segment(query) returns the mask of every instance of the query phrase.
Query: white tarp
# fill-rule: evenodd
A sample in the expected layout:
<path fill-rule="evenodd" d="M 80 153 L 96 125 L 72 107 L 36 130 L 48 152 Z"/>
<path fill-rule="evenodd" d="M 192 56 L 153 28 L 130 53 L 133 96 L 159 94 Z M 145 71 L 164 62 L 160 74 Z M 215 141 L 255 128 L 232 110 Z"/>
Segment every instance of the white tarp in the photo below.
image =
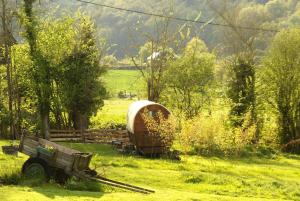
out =
<path fill-rule="evenodd" d="M 165 107 L 157 103 L 151 101 L 145 100 L 141 100 L 139 101 L 133 102 L 129 107 L 127 115 L 127 130 L 132 133 L 134 133 L 134 121 L 136 116 L 141 109 L 147 106 L 152 105 L 159 105 L 167 110 Z"/>
<path fill-rule="evenodd" d="M 137 101 L 132 103 L 129 107 L 127 115 L 127 130 L 132 133 L 134 133 L 134 121 L 136 116 L 141 109 L 146 106 L 156 104 L 156 103 L 151 101 L 145 100 L 140 100 L 142 101 Z"/>

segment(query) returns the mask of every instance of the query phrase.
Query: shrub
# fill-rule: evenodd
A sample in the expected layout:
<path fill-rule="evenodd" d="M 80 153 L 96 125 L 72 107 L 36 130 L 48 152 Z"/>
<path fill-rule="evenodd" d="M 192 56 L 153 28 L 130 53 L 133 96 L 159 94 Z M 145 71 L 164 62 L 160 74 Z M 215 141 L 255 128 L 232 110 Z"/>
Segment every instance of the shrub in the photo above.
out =
<path fill-rule="evenodd" d="M 166 117 L 161 111 L 159 111 L 153 116 L 149 116 L 149 112 L 146 108 L 142 114 L 142 117 L 145 123 L 147 129 L 149 133 L 149 135 L 152 135 L 161 138 L 161 140 L 164 145 L 167 149 L 168 151 L 172 146 L 175 138 L 176 128 L 176 123 L 175 119 L 171 116 Z"/>
<path fill-rule="evenodd" d="M 263 146 L 267 146 L 274 149 L 279 149 L 280 147 L 280 140 L 278 135 L 279 129 L 278 125 L 276 122 L 276 121 L 275 117 L 270 114 L 266 114 L 268 115 L 268 118 L 264 119 L 262 129 L 261 127 L 260 134 L 260 139 L 259 144 Z"/>
<path fill-rule="evenodd" d="M 243 126 L 236 128 L 232 128 L 227 125 L 228 120 L 226 116 L 221 114 L 217 114 L 208 116 L 202 115 L 196 117 L 190 120 L 184 121 L 180 136 L 180 141 L 183 151 L 188 152 L 195 152 L 199 154 L 208 155 L 241 155 L 246 146 L 250 144 L 255 134 L 256 130 L 256 126 L 247 126 L 247 121 L 245 121 Z M 249 120 L 249 114 L 244 118 Z"/>

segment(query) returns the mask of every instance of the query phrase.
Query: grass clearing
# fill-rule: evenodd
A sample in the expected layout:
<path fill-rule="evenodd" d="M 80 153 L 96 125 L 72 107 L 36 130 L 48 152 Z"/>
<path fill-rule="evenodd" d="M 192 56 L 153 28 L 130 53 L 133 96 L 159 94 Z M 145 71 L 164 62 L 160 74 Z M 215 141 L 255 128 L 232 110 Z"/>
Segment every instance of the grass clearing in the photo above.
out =
<path fill-rule="evenodd" d="M 219 158 L 215 157 L 209 158 L 197 156 L 182 156 L 182 161 L 174 161 L 163 159 L 147 159 L 133 155 L 121 155 L 107 145 L 72 143 L 62 143 L 65 145 L 83 151 L 91 152 L 95 154 L 91 163 L 91 168 L 96 168 L 98 172 L 103 174 L 107 177 L 113 179 L 156 190 L 156 193 L 149 195 L 144 195 L 105 187 L 103 192 L 97 192 L 83 191 L 75 188 L 69 190 L 56 184 L 46 184 L 34 187 L 13 185 L 9 186 L 4 185 L 0 187 L 1 200 L 7 201 L 22 200 L 131 200 L 143 200 L 147 201 L 158 200 L 170 201 L 179 200 L 231 200 L 300 200 L 300 156 L 290 155 L 278 155 L 268 158 L 261 158 L 253 157 L 249 158 L 233 159 Z M 0 151 L 0 178 L 5 174 L 10 174 L 11 170 L 19 171 L 23 162 L 27 157 L 22 154 L 17 158 L 3 155 Z M 0 141 L 1 145 L 9 143 L 6 141 Z"/>
<path fill-rule="evenodd" d="M 113 127 L 116 125 L 125 125 L 126 123 L 126 117 L 129 105 L 136 100 L 118 99 L 111 99 L 109 100 L 105 100 L 104 102 L 104 106 L 99 110 L 97 112 L 94 116 L 92 116 L 90 120 L 91 122 L 92 127 L 97 128 Z"/>
<path fill-rule="evenodd" d="M 109 100 L 104 100 L 104 106 L 96 112 L 96 114 L 90 118 L 92 127 L 97 128 L 118 127 L 126 124 L 126 117 L 128 108 L 130 104 L 138 99 L 143 99 L 146 95 L 146 85 L 138 70 L 109 70 L 103 78 L 111 97 Z M 121 99 L 117 98 L 120 91 L 126 91 L 127 94 L 132 93 L 138 96 L 131 100 L 129 99 Z"/>
<path fill-rule="evenodd" d="M 117 96 L 120 91 L 125 91 L 128 93 L 136 94 L 140 98 L 145 96 L 146 88 L 146 84 L 141 76 L 140 72 L 137 70 L 110 70 L 104 75 L 103 79 L 109 92 L 112 97 L 117 97 Z"/>

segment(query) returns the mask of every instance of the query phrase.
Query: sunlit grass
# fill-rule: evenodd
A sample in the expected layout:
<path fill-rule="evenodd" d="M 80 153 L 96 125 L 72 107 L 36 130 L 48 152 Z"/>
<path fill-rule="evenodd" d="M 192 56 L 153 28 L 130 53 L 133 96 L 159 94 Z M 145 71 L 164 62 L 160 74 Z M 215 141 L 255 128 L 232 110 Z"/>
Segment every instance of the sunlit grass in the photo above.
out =
<path fill-rule="evenodd" d="M 94 116 L 92 116 L 90 120 L 91 122 L 91 127 L 96 128 L 111 128 L 123 126 L 126 124 L 126 117 L 128 108 L 131 103 L 139 99 L 145 98 L 146 90 L 146 86 L 142 77 L 139 71 L 135 70 L 109 70 L 104 77 L 104 81 L 108 91 L 110 95 L 110 99 L 104 101 L 104 106 L 96 111 Z M 118 95 L 120 91 L 126 92 L 128 96 L 129 93 L 136 95 L 133 99 L 117 99 Z"/>
<path fill-rule="evenodd" d="M 140 72 L 137 70 L 109 70 L 104 76 L 103 78 L 106 85 L 107 89 L 110 94 L 110 96 L 114 98 L 117 97 L 118 93 L 121 91 L 126 91 L 129 95 L 129 93 L 137 95 L 137 97 L 141 98 L 145 96 L 146 89 L 146 85 L 142 77 Z"/>
<path fill-rule="evenodd" d="M 70 143 L 62 143 L 65 145 L 82 151 L 95 153 L 91 164 L 91 168 L 96 168 L 97 171 L 109 178 L 156 190 L 156 193 L 149 195 L 143 195 L 110 188 L 105 188 L 104 192 L 99 192 L 77 191 L 78 189 L 69 190 L 55 184 L 47 184 L 40 186 L 33 187 L 23 186 L 5 186 L 0 187 L 1 200 L 63 200 L 158 200 L 162 201 L 185 200 L 274 200 L 300 200 L 300 156 L 279 154 L 269 158 L 248 157 L 248 158 L 233 159 L 213 157 L 209 158 L 205 157 L 183 155 L 181 161 L 173 161 L 165 159 L 148 159 L 133 155 L 122 155 L 113 149 L 108 145 Z M 22 155 L 16 159 L 16 158 L 4 155 L 0 151 L 0 178 L 4 173 L 9 174 L 20 170 L 22 163 L 26 160 L 26 156 Z M 0 145 L 6 143 L 6 141 L 0 141 Z"/>
<path fill-rule="evenodd" d="M 115 125 L 125 125 L 126 123 L 126 117 L 129 105 L 136 100 L 118 99 L 113 99 L 111 100 L 105 100 L 105 105 L 99 110 L 97 112 L 94 116 L 91 117 L 91 126 L 95 128 L 101 128 L 112 127 Z"/>

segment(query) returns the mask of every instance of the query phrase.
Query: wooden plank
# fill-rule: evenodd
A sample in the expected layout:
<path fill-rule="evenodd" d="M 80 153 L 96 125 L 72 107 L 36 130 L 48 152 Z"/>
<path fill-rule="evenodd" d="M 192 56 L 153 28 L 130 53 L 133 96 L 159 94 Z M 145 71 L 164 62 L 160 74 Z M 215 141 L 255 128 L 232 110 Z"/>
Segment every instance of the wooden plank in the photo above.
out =
<path fill-rule="evenodd" d="M 36 141 L 29 138 L 25 138 L 23 141 L 23 144 L 27 144 L 26 145 L 35 147 L 38 146 L 39 143 Z"/>
<path fill-rule="evenodd" d="M 34 157 L 38 154 L 36 153 L 25 150 L 21 153 L 23 153 L 31 157 Z"/>
<path fill-rule="evenodd" d="M 83 139 L 81 138 L 50 138 L 50 141 L 54 142 L 58 142 L 71 141 L 80 141 Z"/>
<path fill-rule="evenodd" d="M 24 149 L 24 146 L 29 147 L 34 149 L 40 144 L 31 142 L 28 141 L 24 141 L 23 146 Z"/>
<path fill-rule="evenodd" d="M 67 161 L 72 161 L 74 158 L 73 154 L 70 154 L 65 152 L 57 151 L 56 159 L 57 157 L 57 159 L 61 158 Z"/>
<path fill-rule="evenodd" d="M 51 134 L 53 132 L 81 132 L 81 130 L 63 130 L 52 129 L 50 130 Z"/>
<path fill-rule="evenodd" d="M 81 135 L 75 134 L 53 134 L 55 135 L 52 134 L 49 136 L 54 137 L 62 137 L 60 136 L 65 137 L 70 137 L 75 136 L 80 137 L 84 135 L 79 134 Z"/>
<path fill-rule="evenodd" d="M 63 146 L 53 142 L 43 139 L 39 139 L 39 142 L 43 145 L 51 146 L 60 151 L 63 152 L 71 154 L 74 153 L 78 153 L 79 151 L 69 148 Z"/>
<path fill-rule="evenodd" d="M 69 168 L 67 169 L 71 170 L 73 165 L 73 160 L 72 162 L 64 160 L 65 159 L 60 158 L 56 160 L 54 166 L 60 168 L 58 167 Z"/>
<path fill-rule="evenodd" d="M 26 145 L 23 145 L 23 150 L 21 151 L 27 155 L 32 156 L 36 156 L 37 153 L 36 148 L 31 147 Z"/>
<path fill-rule="evenodd" d="M 82 136 L 82 134 L 77 134 L 71 133 L 65 134 L 61 133 L 57 133 L 55 134 L 50 134 L 50 136 Z"/>
<path fill-rule="evenodd" d="M 55 161 L 55 164 L 60 164 L 62 166 L 72 167 L 73 163 L 73 159 L 71 160 L 67 160 L 61 157 L 59 159 L 58 157 Z"/>
<path fill-rule="evenodd" d="M 88 130 L 83 130 L 85 131 L 77 130 L 51 130 L 50 137 L 51 141 L 59 142 L 60 141 L 79 141 L 83 140 L 86 142 L 91 142 L 93 141 L 97 143 L 102 143 L 100 142 L 108 143 L 115 139 L 129 139 L 128 135 L 126 130 L 106 129 L 90 129 Z"/>

